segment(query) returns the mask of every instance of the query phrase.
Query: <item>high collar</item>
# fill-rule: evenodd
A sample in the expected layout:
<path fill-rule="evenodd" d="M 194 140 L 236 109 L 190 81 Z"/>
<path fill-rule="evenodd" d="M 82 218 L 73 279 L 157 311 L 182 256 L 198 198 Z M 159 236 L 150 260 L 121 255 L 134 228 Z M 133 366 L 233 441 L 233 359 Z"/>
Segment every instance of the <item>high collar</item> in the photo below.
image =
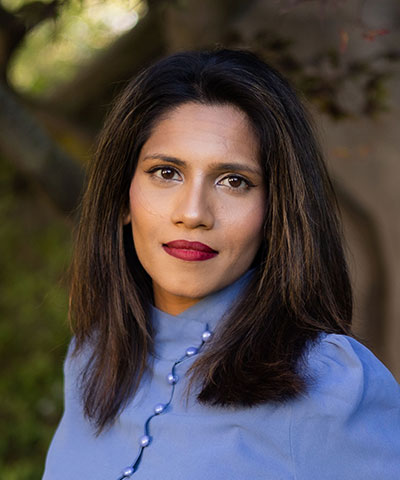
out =
<path fill-rule="evenodd" d="M 171 315 L 151 305 L 151 317 L 153 326 L 155 330 L 155 352 L 157 357 L 169 360 L 175 360 L 185 353 L 186 348 L 193 346 L 197 347 L 201 344 L 202 338 L 202 333 L 207 329 L 213 332 L 221 318 L 230 308 L 238 297 L 240 293 L 248 283 L 255 269 L 251 269 L 246 272 L 233 283 L 222 289 L 202 299 L 197 303 L 184 311 L 178 315 Z"/>

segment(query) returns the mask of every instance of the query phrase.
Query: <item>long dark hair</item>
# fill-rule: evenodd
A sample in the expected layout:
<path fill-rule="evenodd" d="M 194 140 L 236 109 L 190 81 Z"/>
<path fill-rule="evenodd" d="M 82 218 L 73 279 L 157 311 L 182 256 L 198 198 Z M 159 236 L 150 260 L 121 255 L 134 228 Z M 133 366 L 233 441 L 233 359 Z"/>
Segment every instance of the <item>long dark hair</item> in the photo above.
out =
<path fill-rule="evenodd" d="M 82 378 L 82 396 L 86 416 L 94 422 L 98 433 L 113 421 L 137 389 L 153 351 L 153 332 L 148 313 L 152 297 L 151 280 L 138 261 L 129 227 L 122 225 L 128 206 L 129 189 L 141 148 L 150 135 L 155 123 L 177 106 L 190 102 L 205 104 L 232 104 L 246 113 L 257 135 L 266 188 L 266 215 L 263 241 L 254 263 L 255 272 L 243 297 L 225 320 L 211 343 L 189 370 L 191 381 L 200 385 L 198 400 L 209 404 L 250 406 L 269 401 L 282 401 L 296 396 L 307 389 L 306 373 L 301 363 L 308 346 L 323 332 L 349 334 L 352 315 L 352 292 L 342 245 L 342 236 L 336 198 L 306 112 L 290 85 L 281 75 L 249 51 L 223 49 L 209 52 L 188 52 L 172 55 L 149 67 L 129 83 L 114 105 L 100 136 L 83 203 L 72 268 L 70 319 L 76 339 L 75 354 L 89 345 L 91 354 Z"/>

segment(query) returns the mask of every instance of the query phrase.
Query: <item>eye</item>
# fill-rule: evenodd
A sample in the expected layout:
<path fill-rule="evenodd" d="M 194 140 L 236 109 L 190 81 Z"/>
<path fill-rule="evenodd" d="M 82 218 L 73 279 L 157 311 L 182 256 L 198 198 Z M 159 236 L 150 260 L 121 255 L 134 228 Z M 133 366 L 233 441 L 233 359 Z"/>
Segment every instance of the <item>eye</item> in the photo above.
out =
<path fill-rule="evenodd" d="M 160 176 L 164 179 L 169 180 L 173 179 L 176 172 L 175 170 L 169 167 L 163 167 L 158 170 Z"/>
<path fill-rule="evenodd" d="M 160 180 L 166 180 L 164 181 L 175 180 L 179 180 L 181 179 L 180 175 L 177 171 L 177 170 L 171 167 L 167 166 L 164 166 L 160 167 L 155 167 L 146 172 L 150 174 L 154 177 Z"/>
<path fill-rule="evenodd" d="M 226 186 L 231 189 L 234 190 L 246 190 L 254 186 L 252 183 L 243 177 L 238 175 L 230 175 L 223 178 L 223 179 L 218 182 L 218 184 Z"/>

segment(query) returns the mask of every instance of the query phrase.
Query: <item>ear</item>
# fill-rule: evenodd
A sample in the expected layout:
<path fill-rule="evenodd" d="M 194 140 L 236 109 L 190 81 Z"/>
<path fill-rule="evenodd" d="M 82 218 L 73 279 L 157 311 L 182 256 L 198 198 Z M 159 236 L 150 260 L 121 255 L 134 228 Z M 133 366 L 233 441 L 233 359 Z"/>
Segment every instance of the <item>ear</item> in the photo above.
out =
<path fill-rule="evenodd" d="M 121 211 L 122 217 L 122 223 L 123 225 L 127 225 L 130 223 L 131 223 L 132 218 L 131 217 L 131 211 L 128 204 L 124 206 L 122 212 Z"/>
<path fill-rule="evenodd" d="M 131 217 L 130 213 L 129 213 L 125 215 L 123 219 L 123 225 L 128 225 L 131 221 Z"/>

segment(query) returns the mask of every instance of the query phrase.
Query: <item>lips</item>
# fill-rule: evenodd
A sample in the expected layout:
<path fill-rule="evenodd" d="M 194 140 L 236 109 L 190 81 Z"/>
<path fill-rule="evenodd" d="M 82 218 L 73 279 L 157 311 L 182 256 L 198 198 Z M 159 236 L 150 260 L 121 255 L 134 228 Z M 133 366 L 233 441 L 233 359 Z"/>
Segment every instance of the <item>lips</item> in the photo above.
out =
<path fill-rule="evenodd" d="M 198 261 L 207 260 L 215 257 L 219 253 L 207 245 L 200 242 L 192 242 L 184 240 L 175 240 L 163 245 L 164 250 L 170 255 L 174 257 L 189 261 Z"/>
<path fill-rule="evenodd" d="M 165 245 L 171 248 L 182 249 L 193 250 L 212 253 L 218 253 L 210 247 L 200 242 L 192 242 L 184 240 L 175 240 L 177 241 L 173 241 L 166 244 Z"/>

